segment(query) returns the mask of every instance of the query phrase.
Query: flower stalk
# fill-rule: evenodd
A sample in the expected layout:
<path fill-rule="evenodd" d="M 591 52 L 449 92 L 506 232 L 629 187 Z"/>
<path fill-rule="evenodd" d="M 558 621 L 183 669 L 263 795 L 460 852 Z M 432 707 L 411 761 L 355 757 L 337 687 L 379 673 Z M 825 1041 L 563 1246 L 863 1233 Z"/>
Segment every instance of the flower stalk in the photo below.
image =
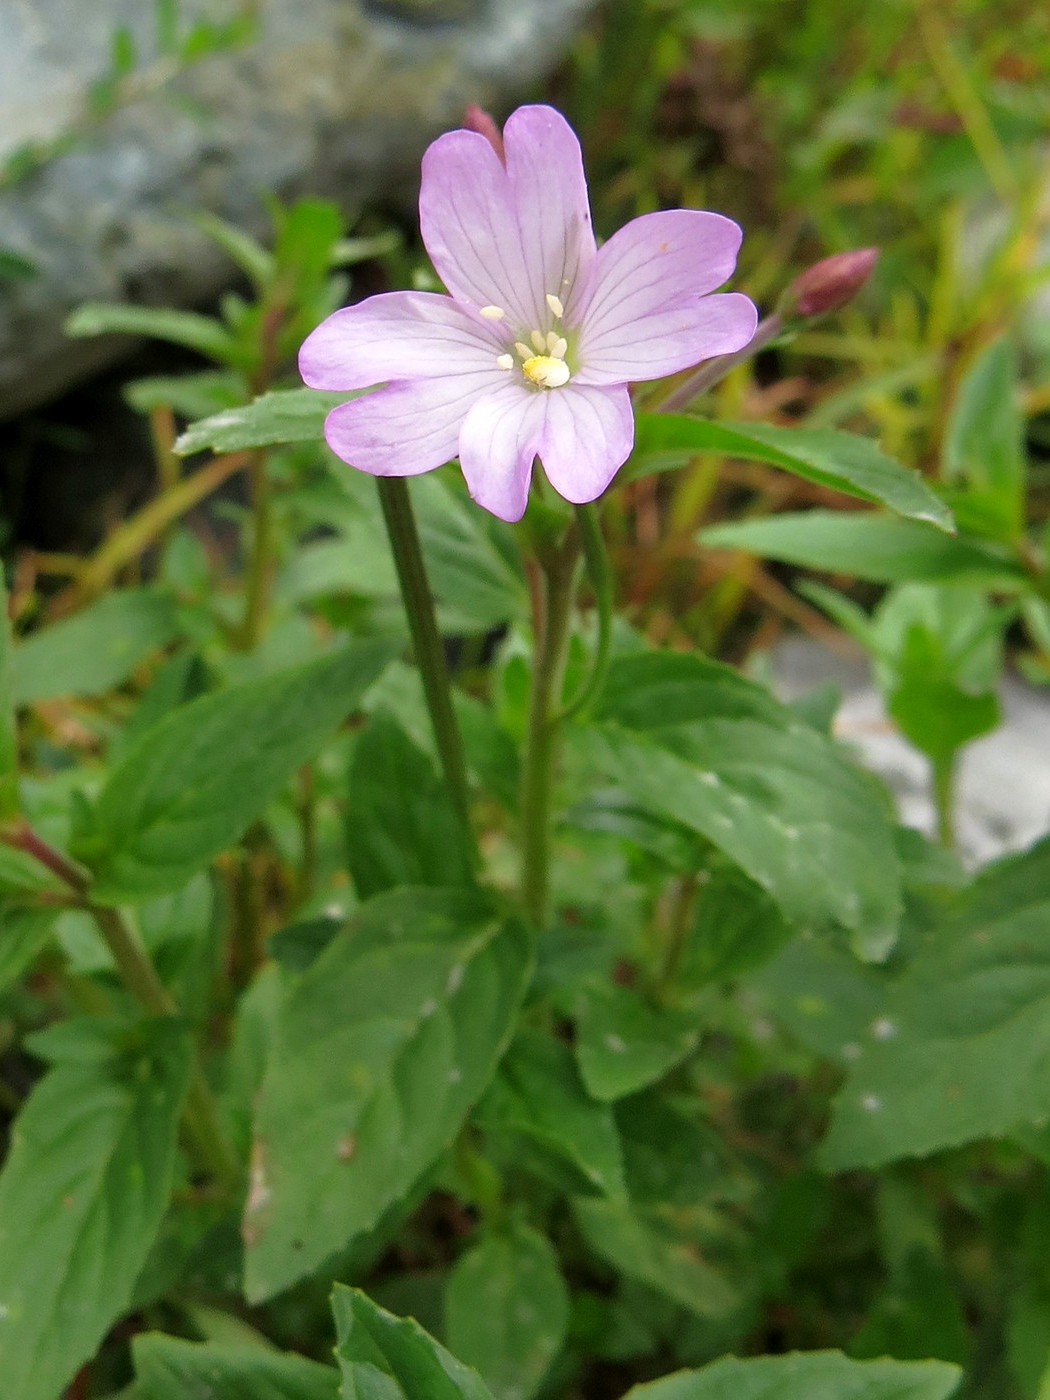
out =
<path fill-rule="evenodd" d="M 597 633 L 590 671 L 578 693 L 562 713 L 561 719 L 567 719 L 585 710 L 600 692 L 609 665 L 614 608 L 614 580 L 596 506 L 592 504 L 576 506 L 576 517 L 586 574 L 595 598 L 597 613 Z"/>
<path fill-rule="evenodd" d="M 521 798 L 522 848 L 521 897 L 527 914 L 537 929 L 546 926 L 550 910 L 550 857 L 554 768 L 557 752 L 557 739 L 562 717 L 561 696 L 571 619 L 579 540 L 576 530 L 571 530 L 559 548 L 541 557 L 537 564 L 535 642 Z"/>
<path fill-rule="evenodd" d="M 380 477 L 377 483 L 385 523 L 396 567 L 416 664 L 419 668 L 445 783 L 459 818 L 472 866 L 477 867 L 478 857 L 470 817 L 469 795 L 461 737 L 453 707 L 450 681 L 414 515 L 406 481 L 400 477 Z"/>

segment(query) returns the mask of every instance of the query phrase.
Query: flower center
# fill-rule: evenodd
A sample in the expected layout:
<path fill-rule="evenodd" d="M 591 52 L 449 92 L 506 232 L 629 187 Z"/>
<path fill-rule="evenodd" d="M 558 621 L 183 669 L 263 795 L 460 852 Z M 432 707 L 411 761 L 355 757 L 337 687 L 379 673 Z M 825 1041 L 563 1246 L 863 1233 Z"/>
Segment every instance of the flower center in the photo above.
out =
<path fill-rule="evenodd" d="M 567 361 L 568 341 L 557 329 L 544 330 L 534 329 L 528 333 L 528 344 L 523 340 L 514 341 L 514 354 L 507 352 L 497 355 L 496 362 L 501 369 L 509 371 L 518 366 L 528 384 L 540 389 L 560 388 L 570 380 L 572 372 Z M 563 304 L 554 294 L 548 294 L 545 300 L 556 322 L 565 314 Z M 480 314 L 488 320 L 502 320 L 506 313 L 497 306 L 487 306 L 480 309 Z"/>

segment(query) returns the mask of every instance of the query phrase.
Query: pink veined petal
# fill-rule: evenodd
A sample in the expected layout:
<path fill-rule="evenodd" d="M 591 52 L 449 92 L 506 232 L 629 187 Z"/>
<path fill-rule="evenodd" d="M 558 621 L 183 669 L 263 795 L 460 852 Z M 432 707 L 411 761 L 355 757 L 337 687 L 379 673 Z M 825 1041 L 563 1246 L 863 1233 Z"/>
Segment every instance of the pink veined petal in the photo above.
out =
<path fill-rule="evenodd" d="M 494 305 L 503 308 L 515 332 L 532 327 L 535 308 L 532 303 L 531 279 L 526 264 L 507 171 L 487 139 L 477 132 L 457 130 L 444 134 L 431 144 L 423 158 L 419 208 L 422 237 L 437 273 L 453 296 L 475 307 Z"/>
<path fill-rule="evenodd" d="M 440 377 L 454 370 L 472 371 L 494 367 L 495 358 L 506 348 L 494 327 L 445 295 L 405 291 L 377 295 L 333 313 L 305 339 L 299 354 L 300 375 L 311 388 L 337 391 L 364 388 L 389 380 L 422 377 Z"/>
<path fill-rule="evenodd" d="M 732 353 L 745 347 L 753 337 L 757 323 L 757 310 L 749 298 L 737 292 L 696 297 L 664 310 L 641 316 L 632 326 L 630 337 L 620 333 L 595 341 L 582 337 L 579 352 L 582 365 L 573 382 L 579 385 L 607 385 L 658 378 L 689 367 L 714 356 Z"/>
<path fill-rule="evenodd" d="M 596 253 L 582 153 L 577 137 L 563 116 L 549 105 L 520 106 L 508 119 L 503 132 L 507 170 L 531 287 L 531 300 L 536 312 L 535 328 L 547 327 L 551 314 L 544 298 L 550 293 L 563 301 L 566 322 L 572 324 L 590 287 L 590 275 Z"/>
<path fill-rule="evenodd" d="M 377 476 L 412 476 L 437 468 L 457 455 L 459 432 L 472 403 L 501 382 L 499 369 L 423 380 L 396 381 L 379 390 L 334 408 L 325 421 L 325 438 L 337 456 L 354 467 Z"/>
<path fill-rule="evenodd" d="M 544 471 L 552 486 L 567 500 L 575 504 L 590 502 L 602 494 L 629 455 L 634 442 L 634 421 L 627 385 L 604 388 L 579 386 L 574 383 L 542 395 L 545 417 L 539 453 Z"/>
<path fill-rule="evenodd" d="M 589 301 L 583 313 L 579 344 L 580 363 L 589 367 L 604 353 L 623 349 L 647 335 L 643 322 L 721 286 L 733 271 L 742 235 L 739 226 L 723 216 L 702 211 L 672 210 L 645 215 L 630 222 L 604 245 L 597 255 Z M 659 321 L 651 329 L 655 338 L 664 332 Z"/>
<path fill-rule="evenodd" d="M 544 395 L 518 384 L 508 384 L 476 401 L 465 418 L 459 436 L 460 463 L 471 495 L 477 503 L 501 519 L 510 522 L 520 519 L 526 507 L 533 464 L 544 428 Z"/>

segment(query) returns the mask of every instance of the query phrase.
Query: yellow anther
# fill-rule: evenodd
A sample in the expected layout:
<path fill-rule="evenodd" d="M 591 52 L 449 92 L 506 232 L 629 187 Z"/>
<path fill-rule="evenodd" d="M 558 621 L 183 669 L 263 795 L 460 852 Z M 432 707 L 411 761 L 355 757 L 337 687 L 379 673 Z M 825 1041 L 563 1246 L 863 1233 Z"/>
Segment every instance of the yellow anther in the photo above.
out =
<path fill-rule="evenodd" d="M 514 346 L 515 350 L 520 357 L 525 360 L 531 357 L 533 353 L 532 349 L 527 345 L 521 341 L 517 341 Z"/>
<path fill-rule="evenodd" d="M 498 367 L 504 370 L 511 370 L 514 365 L 513 356 L 507 352 L 498 356 L 496 360 Z"/>
<path fill-rule="evenodd" d="M 555 331 L 549 331 L 546 338 L 547 350 L 548 354 L 555 358 L 564 358 L 567 350 L 567 340 L 563 337 L 559 336 Z"/>
<path fill-rule="evenodd" d="M 546 340 L 543 334 L 537 330 L 533 330 L 530 334 L 530 340 L 536 352 L 542 356 L 547 350 Z"/>
<path fill-rule="evenodd" d="M 497 321 L 503 320 L 506 314 L 503 308 L 495 305 L 487 305 L 480 308 L 479 313 L 482 317 L 488 320 Z"/>
<path fill-rule="evenodd" d="M 537 355 L 526 360 L 522 366 L 523 372 L 528 380 L 538 387 L 550 389 L 563 386 L 570 378 L 571 374 L 568 364 L 562 359 L 547 355 Z"/>
<path fill-rule="evenodd" d="M 548 306 L 555 317 L 560 318 L 564 315 L 564 307 L 562 301 L 555 294 L 547 293 L 545 299 Z"/>

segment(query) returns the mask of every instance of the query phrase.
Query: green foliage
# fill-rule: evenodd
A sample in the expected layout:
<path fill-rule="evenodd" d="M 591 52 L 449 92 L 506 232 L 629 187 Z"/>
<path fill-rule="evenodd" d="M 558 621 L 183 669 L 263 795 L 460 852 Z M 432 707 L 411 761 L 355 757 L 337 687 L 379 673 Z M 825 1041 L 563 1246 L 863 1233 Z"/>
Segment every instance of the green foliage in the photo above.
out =
<path fill-rule="evenodd" d="M 227 1400 L 337 1400 L 339 1389 L 338 1373 L 333 1369 L 293 1354 L 283 1355 L 259 1347 L 198 1344 L 157 1333 L 147 1333 L 134 1338 L 133 1349 L 136 1381 L 124 1395 L 126 1400 L 184 1400 L 189 1395 L 214 1396 Z"/>
<path fill-rule="evenodd" d="M 3 1305 L 0 1356 L 6 1386 L 25 1400 L 53 1400 L 129 1305 L 135 1282 L 167 1204 L 173 1177 L 178 1116 L 189 1073 L 190 1051 L 185 1029 L 168 1020 L 131 1026 L 79 1019 L 39 1034 L 33 1047 L 53 1063 L 17 1119 L 11 1149 L 0 1177 L 0 1301 Z"/>
<path fill-rule="evenodd" d="M 0 564 L 0 820 L 8 818 L 17 811 L 17 786 L 18 748 L 14 709 L 15 701 L 11 635 L 8 614 L 8 596 L 4 581 L 2 564 Z"/>
<path fill-rule="evenodd" d="M 936 1362 L 902 1363 L 887 1360 L 858 1362 L 833 1351 L 747 1359 L 728 1358 L 698 1371 L 680 1373 L 630 1390 L 631 1400 L 774 1400 L 878 1400 L 946 1400 L 957 1388 L 960 1374 L 956 1368 Z"/>
<path fill-rule="evenodd" d="M 306 1274 L 359 1234 L 370 1229 L 447 1147 L 487 1083 L 504 1048 L 528 972 L 531 949 L 521 925 L 500 920 L 477 895 L 401 890 L 365 905 L 348 936 L 337 937 L 305 972 L 288 984 L 278 1015 L 254 1125 L 252 1188 L 246 1210 L 246 1290 L 252 1299 L 266 1298 Z"/>

